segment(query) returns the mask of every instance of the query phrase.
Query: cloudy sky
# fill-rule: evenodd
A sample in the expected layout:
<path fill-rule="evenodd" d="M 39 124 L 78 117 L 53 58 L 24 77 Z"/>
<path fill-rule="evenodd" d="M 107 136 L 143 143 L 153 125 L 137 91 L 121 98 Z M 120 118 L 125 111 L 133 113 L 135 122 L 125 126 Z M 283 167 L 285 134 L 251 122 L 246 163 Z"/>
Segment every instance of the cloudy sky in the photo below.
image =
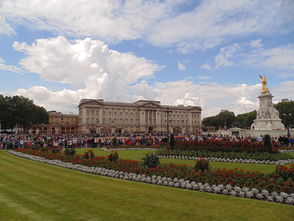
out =
<path fill-rule="evenodd" d="M 44 106 L 48 110 L 57 110 L 65 113 L 78 112 L 77 106 L 81 98 L 99 98 L 110 101 L 132 102 L 140 99 L 159 100 L 162 104 L 179 105 L 200 105 L 203 109 L 203 116 L 213 115 L 226 108 L 238 114 L 256 109 L 258 105 L 257 97 L 261 88 L 259 73 L 268 77 L 268 85 L 276 103 L 285 98 L 294 100 L 294 0 L 205 0 L 45 0 L 0 0 L 0 93 L 6 95 L 21 95 L 33 99 L 36 104 Z"/>

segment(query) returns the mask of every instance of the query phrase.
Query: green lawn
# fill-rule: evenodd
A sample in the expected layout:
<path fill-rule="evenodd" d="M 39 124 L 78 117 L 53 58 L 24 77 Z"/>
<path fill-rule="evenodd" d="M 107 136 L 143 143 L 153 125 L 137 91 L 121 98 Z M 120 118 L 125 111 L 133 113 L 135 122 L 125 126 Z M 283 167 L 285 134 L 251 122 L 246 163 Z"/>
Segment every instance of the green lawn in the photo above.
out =
<path fill-rule="evenodd" d="M 119 150 L 121 151 L 117 151 L 119 155 L 120 158 L 123 159 L 141 160 L 142 160 L 143 156 L 144 158 L 146 154 L 150 153 L 154 153 L 156 151 L 150 150 Z M 93 150 L 96 156 L 107 156 L 112 152 L 110 151 L 106 151 L 99 149 L 95 148 L 91 148 L 92 150 Z M 90 148 L 76 148 L 76 153 L 83 153 L 90 149 Z"/>
<path fill-rule="evenodd" d="M 0 151 L 0 220 L 45 220 L 159 220 L 268 220 L 281 220 L 285 221 L 294 219 L 293 206 L 278 204 L 255 200 L 205 193 L 127 181 L 84 173 L 31 161 L 13 156 L 4 151 Z"/>
<path fill-rule="evenodd" d="M 270 173 L 274 171 L 276 166 L 274 165 L 258 164 L 238 163 L 234 163 L 216 162 L 210 162 L 211 168 L 214 170 L 220 168 L 220 169 L 224 168 L 228 169 L 232 169 L 236 168 L 245 170 L 254 171 L 258 171 L 262 173 Z M 169 159 L 160 159 L 160 163 L 164 163 L 185 164 L 190 166 L 194 166 L 195 164 L 196 163 L 192 160 L 187 160 Z"/>
<path fill-rule="evenodd" d="M 270 173 L 274 171 L 275 169 L 275 165 L 259 164 L 237 163 L 212 162 L 210 162 L 212 169 L 223 168 L 232 169 L 237 168 L 245 170 L 256 171 L 258 171 L 264 173 Z M 120 150 L 122 151 L 117 151 L 119 155 L 119 158 L 124 159 L 142 160 L 142 158 L 148 153 L 152 153 L 156 151 L 148 150 Z M 167 159 L 160 159 L 161 164 L 162 163 L 184 164 L 191 166 L 194 166 L 195 162 L 193 160 L 189 160 Z M 97 156 L 106 156 L 110 154 L 110 151 L 104 151 L 100 149 L 93 148 L 92 150 L 94 151 Z M 82 153 L 89 149 L 84 148 L 82 149 L 76 149 L 78 153 Z"/>

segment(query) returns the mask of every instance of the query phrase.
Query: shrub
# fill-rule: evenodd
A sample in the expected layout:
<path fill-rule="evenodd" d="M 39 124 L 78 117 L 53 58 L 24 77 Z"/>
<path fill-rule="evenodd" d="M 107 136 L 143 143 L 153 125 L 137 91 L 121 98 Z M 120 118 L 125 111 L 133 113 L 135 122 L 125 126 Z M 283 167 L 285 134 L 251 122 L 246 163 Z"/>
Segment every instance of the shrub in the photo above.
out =
<path fill-rule="evenodd" d="M 204 172 L 205 171 L 209 171 L 210 167 L 209 165 L 209 161 L 203 158 L 200 158 L 200 159 L 196 161 L 195 167 L 194 167 L 196 171 L 200 171 Z"/>
<path fill-rule="evenodd" d="M 144 162 L 144 165 L 150 168 L 152 168 L 157 167 L 160 163 L 158 156 L 154 154 L 148 154 L 144 157 L 146 158 L 143 158 Z"/>
<path fill-rule="evenodd" d="M 88 151 L 84 153 L 84 158 L 87 159 L 94 159 L 95 155 L 93 151 L 92 150 L 88 150 Z"/>
<path fill-rule="evenodd" d="M 67 148 L 64 150 L 64 154 L 67 156 L 74 156 L 75 154 L 75 149 L 71 148 Z"/>
<path fill-rule="evenodd" d="M 118 153 L 116 151 L 112 151 L 108 157 L 108 160 L 112 162 L 114 162 L 118 160 Z"/>

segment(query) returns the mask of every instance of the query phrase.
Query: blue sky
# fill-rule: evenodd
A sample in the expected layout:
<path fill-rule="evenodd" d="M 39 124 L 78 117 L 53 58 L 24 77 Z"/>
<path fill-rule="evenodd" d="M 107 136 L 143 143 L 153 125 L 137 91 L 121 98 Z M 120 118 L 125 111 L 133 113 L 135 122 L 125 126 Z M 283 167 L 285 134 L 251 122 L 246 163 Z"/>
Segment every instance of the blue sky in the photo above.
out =
<path fill-rule="evenodd" d="M 203 109 L 203 116 L 213 115 L 224 109 L 232 110 L 237 114 L 257 109 L 260 90 L 259 73 L 268 77 L 268 85 L 276 103 L 285 98 L 294 100 L 294 1 L 290 0 L 235 0 L 212 1 L 188 0 L 130 0 L 126 1 L 112 0 L 74 0 L 70 1 L 62 0 L 35 1 L 25 0 L 2 0 L 0 6 L 0 93 L 6 95 L 21 95 L 33 99 L 36 104 L 44 106 L 48 110 L 78 113 L 77 105 L 82 98 L 100 98 L 111 101 L 133 102 L 139 99 L 160 100 L 163 104 L 180 105 L 200 105 Z"/>

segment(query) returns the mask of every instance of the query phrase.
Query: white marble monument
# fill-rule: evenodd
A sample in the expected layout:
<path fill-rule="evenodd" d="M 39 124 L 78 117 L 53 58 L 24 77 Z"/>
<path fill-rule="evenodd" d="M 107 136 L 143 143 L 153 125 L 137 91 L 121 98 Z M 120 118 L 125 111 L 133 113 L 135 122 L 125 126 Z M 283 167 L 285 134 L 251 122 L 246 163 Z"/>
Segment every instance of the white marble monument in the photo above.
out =
<path fill-rule="evenodd" d="M 273 105 L 272 100 L 273 96 L 270 94 L 269 90 L 266 86 L 267 80 L 265 77 L 261 76 L 260 77 L 262 83 L 262 87 L 261 94 L 258 96 L 259 100 L 259 109 L 258 109 L 256 118 L 251 126 L 251 130 L 284 130 L 285 128 L 281 121 L 279 117 L 279 113 L 275 107 Z"/>

